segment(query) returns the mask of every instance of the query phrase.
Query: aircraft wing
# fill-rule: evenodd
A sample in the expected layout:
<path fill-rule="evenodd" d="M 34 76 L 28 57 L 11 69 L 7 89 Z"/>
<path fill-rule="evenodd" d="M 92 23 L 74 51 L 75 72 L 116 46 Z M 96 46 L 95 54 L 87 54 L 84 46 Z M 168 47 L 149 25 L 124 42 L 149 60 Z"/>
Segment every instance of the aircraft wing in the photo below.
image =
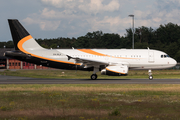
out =
<path fill-rule="evenodd" d="M 78 57 L 72 57 L 68 55 L 67 54 L 68 60 L 73 59 L 77 62 L 75 63 L 82 63 L 82 66 L 83 64 L 86 68 L 94 66 L 107 65 L 109 65 L 109 63 L 107 62 L 97 60 L 91 59 L 82 58 Z"/>

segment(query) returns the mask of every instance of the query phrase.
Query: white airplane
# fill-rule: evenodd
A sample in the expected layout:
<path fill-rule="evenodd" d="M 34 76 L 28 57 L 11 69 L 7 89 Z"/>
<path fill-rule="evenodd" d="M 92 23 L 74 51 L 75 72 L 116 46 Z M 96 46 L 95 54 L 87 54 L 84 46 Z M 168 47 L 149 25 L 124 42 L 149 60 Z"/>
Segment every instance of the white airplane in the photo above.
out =
<path fill-rule="evenodd" d="M 117 76 L 128 75 L 128 69 L 147 69 L 149 73 L 149 79 L 152 80 L 153 78 L 151 70 L 156 69 L 164 69 L 173 67 L 177 64 L 176 60 L 170 57 L 165 53 L 161 51 L 148 49 L 73 49 L 75 48 L 69 49 L 46 49 L 41 47 L 26 30 L 19 22 L 18 20 L 14 19 L 10 19 L 8 20 L 11 32 L 15 47 L 15 51 L 9 51 L 5 52 L 5 56 L 24 61 L 40 65 L 42 65 L 54 68 L 74 70 L 79 70 L 94 71 L 90 78 L 93 80 L 97 79 L 97 72 L 101 71 L 102 74 L 105 75 Z"/>

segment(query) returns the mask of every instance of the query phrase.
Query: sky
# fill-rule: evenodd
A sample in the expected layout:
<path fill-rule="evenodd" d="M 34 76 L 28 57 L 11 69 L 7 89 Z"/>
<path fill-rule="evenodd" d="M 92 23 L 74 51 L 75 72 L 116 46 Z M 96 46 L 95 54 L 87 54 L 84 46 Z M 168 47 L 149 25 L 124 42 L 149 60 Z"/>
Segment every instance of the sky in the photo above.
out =
<path fill-rule="evenodd" d="M 162 25 L 166 24 L 170 22 L 180 25 L 180 0 L 0 0 L 0 42 L 8 41 L 12 39 L 7 19 L 18 19 L 20 22 L 33 37 L 37 39 L 40 38 L 48 38 L 69 37 L 69 38 L 76 37 L 85 36 L 89 32 L 98 31 L 100 30 L 104 33 L 113 33 L 118 34 L 121 36 L 125 36 L 127 29 L 132 27 L 132 18 L 127 15 L 133 14 L 135 17 L 135 28 L 143 26 L 147 27 L 151 27 L 155 29 Z"/>

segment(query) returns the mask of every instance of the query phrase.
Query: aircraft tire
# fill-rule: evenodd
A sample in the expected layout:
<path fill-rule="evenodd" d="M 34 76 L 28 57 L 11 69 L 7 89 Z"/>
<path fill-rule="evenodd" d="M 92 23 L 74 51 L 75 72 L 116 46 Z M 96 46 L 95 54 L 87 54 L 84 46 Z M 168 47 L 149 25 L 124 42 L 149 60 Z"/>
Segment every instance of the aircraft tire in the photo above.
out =
<path fill-rule="evenodd" d="M 97 74 L 92 74 L 91 76 L 91 80 L 96 80 L 97 78 Z"/>
<path fill-rule="evenodd" d="M 153 80 L 153 76 L 151 74 L 149 77 L 149 80 Z"/>

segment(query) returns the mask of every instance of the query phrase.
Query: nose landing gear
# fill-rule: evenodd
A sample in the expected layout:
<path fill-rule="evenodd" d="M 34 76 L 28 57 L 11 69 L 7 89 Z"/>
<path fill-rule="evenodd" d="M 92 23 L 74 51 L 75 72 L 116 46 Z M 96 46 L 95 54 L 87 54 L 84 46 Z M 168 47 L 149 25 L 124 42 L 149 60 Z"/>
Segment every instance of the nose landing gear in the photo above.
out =
<path fill-rule="evenodd" d="M 152 71 L 150 70 L 148 71 L 149 79 L 149 80 L 153 80 Z"/>

